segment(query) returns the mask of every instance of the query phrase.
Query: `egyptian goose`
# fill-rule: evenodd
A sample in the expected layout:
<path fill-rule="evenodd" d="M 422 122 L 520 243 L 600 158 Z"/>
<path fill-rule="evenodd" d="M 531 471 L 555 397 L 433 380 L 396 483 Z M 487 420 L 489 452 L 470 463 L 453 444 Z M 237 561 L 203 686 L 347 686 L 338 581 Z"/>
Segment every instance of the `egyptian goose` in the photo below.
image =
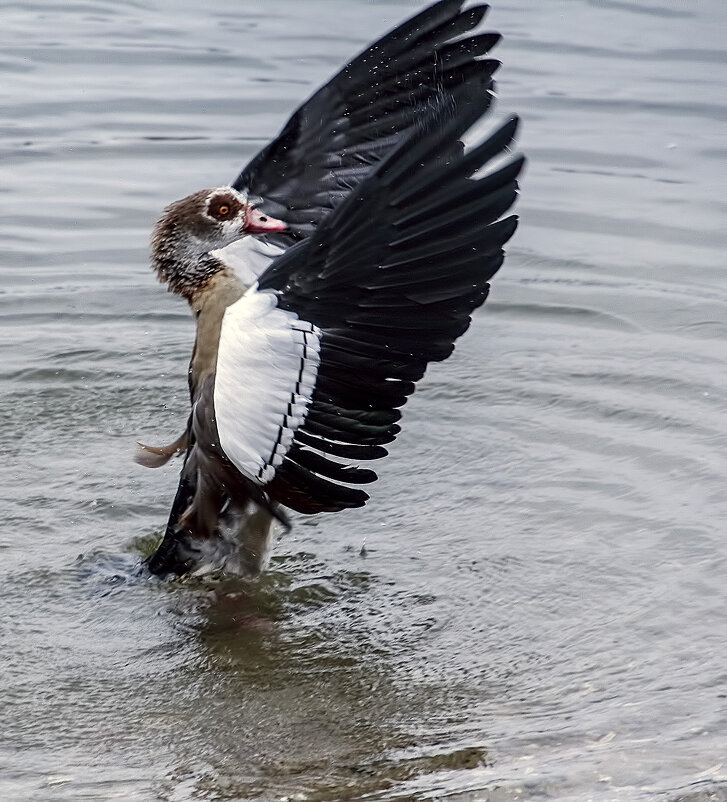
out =
<path fill-rule="evenodd" d="M 191 411 L 185 433 L 169 447 L 139 446 L 138 462 L 155 467 L 181 451 L 186 457 L 163 541 L 147 563 L 154 574 L 182 574 L 221 569 L 254 576 L 264 568 L 274 520 L 287 524 L 286 507 L 307 514 L 362 506 L 369 497 L 359 486 L 376 480 L 376 474 L 358 463 L 382 457 L 399 431 L 400 410 L 430 362 L 445 360 L 470 323 L 470 314 L 488 297 L 489 281 L 503 263 L 503 246 L 516 230 L 516 217 L 502 217 L 515 202 L 522 156 L 473 179 L 484 164 L 509 152 L 518 122 L 513 118 L 478 145 L 466 151 L 459 138 L 490 108 L 497 62 L 484 57 L 500 38 L 496 33 L 467 34 L 485 17 L 484 4 L 463 10 L 463 0 L 441 0 L 397 28 L 358 56 L 296 111 L 277 138 L 264 148 L 229 186 L 199 191 L 167 207 L 152 236 L 152 263 L 160 280 L 189 302 L 198 328 L 189 370 Z"/>

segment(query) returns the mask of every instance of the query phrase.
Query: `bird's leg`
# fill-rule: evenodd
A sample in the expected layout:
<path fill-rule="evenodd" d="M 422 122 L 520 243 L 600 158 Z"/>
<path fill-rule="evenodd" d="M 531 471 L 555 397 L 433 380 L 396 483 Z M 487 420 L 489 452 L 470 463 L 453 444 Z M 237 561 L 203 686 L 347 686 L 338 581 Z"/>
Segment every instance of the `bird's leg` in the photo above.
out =
<path fill-rule="evenodd" d="M 253 509 L 246 518 L 240 531 L 241 546 L 240 551 L 240 565 L 244 574 L 253 577 L 257 576 L 267 567 L 273 543 L 273 527 L 274 519 L 268 510 L 253 504 Z"/>
<path fill-rule="evenodd" d="M 193 538 L 202 539 L 209 539 L 216 535 L 221 510 L 225 500 L 224 490 L 220 485 L 209 479 L 209 475 L 201 465 L 197 470 L 197 478 L 195 492 L 191 503 L 178 519 L 178 530 L 187 530 Z"/>

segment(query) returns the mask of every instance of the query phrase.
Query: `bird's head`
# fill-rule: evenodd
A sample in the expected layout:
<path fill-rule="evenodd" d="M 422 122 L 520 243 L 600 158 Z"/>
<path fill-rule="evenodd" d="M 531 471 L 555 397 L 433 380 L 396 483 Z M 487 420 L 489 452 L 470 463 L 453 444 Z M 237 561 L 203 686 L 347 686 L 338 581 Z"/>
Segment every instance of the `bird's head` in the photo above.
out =
<path fill-rule="evenodd" d="M 170 290 L 188 299 L 224 266 L 209 252 L 222 248 L 247 235 L 262 234 L 286 230 L 286 224 L 264 214 L 244 194 L 230 187 L 199 191 L 171 204 L 154 227 L 151 245 L 151 261 L 160 281 L 167 284 Z"/>

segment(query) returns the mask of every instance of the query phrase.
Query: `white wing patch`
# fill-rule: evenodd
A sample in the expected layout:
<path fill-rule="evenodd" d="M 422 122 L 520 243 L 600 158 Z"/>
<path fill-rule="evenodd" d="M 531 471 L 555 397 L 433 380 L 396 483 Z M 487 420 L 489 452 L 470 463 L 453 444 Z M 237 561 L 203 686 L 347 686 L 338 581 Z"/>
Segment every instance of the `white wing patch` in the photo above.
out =
<path fill-rule="evenodd" d="M 211 255 L 217 258 L 225 265 L 232 268 L 246 287 L 252 287 L 274 259 L 286 250 L 282 247 L 263 242 L 251 235 L 237 240 L 224 248 L 212 251 Z"/>
<path fill-rule="evenodd" d="M 218 354 L 214 396 L 216 422 L 222 449 L 235 466 L 246 476 L 262 484 L 269 482 L 292 444 L 297 429 L 304 421 L 315 385 L 320 358 L 320 331 L 312 324 L 299 319 L 295 313 L 278 309 L 274 291 L 258 291 L 256 283 L 237 301 L 228 307 L 223 317 Z"/>

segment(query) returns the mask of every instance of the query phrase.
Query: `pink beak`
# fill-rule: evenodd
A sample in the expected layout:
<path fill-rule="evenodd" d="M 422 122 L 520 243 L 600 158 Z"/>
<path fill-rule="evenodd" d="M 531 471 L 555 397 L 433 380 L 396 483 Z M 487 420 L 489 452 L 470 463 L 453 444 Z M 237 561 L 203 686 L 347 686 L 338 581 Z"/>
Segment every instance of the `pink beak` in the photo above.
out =
<path fill-rule="evenodd" d="M 283 222 L 265 214 L 260 210 L 251 207 L 247 207 L 246 214 L 245 233 L 250 234 L 259 234 L 286 231 L 287 225 Z"/>

